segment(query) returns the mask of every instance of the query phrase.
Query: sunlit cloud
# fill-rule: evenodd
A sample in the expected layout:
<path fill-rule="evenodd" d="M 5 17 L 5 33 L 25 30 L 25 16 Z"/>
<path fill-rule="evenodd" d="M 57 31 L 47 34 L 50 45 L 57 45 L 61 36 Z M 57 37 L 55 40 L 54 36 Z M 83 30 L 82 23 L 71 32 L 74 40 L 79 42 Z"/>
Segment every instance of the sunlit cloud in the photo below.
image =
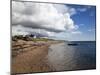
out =
<path fill-rule="evenodd" d="M 31 32 L 35 33 L 33 32 L 41 33 L 39 32 L 37 31 L 39 30 L 46 33 L 49 37 L 50 33 L 54 34 L 52 33 L 58 33 L 63 32 L 67 30 L 73 30 L 78 28 L 78 26 L 74 24 L 74 22 L 71 17 L 71 16 L 75 14 L 76 12 L 74 8 L 71 8 L 65 5 L 53 4 L 42 3 L 26 2 L 20 2 L 12 1 L 12 29 L 13 29 L 15 30 L 11 33 L 16 34 L 17 34 L 18 27 L 19 24 L 21 27 L 20 32 L 18 30 L 18 33 L 22 34 L 21 33 L 22 31 L 25 34 L 30 34 L 30 32 L 33 33 Z M 44 34 L 43 32 L 42 34 Z"/>

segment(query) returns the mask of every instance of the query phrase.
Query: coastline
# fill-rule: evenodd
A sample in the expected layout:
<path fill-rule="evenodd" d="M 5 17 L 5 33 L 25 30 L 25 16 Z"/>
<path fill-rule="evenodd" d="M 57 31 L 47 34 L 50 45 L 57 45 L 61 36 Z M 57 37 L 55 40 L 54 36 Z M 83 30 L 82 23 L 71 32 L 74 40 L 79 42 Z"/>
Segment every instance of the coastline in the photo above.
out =
<path fill-rule="evenodd" d="M 15 44 L 14 42 L 12 46 L 12 50 L 16 48 L 14 47 L 19 45 L 17 44 L 19 44 L 22 49 L 22 51 L 20 50 L 15 53 L 15 54 L 18 53 L 16 57 L 15 55 L 12 59 L 12 66 L 11 64 L 12 69 L 11 67 L 12 71 L 11 70 L 12 74 L 24 73 L 39 72 L 44 72 L 55 71 L 55 69 L 51 66 L 53 65 L 49 65 L 47 61 L 46 57 L 48 53 L 48 48 L 49 50 L 50 45 L 55 44 L 61 43 L 61 41 L 53 41 L 43 42 L 45 41 L 41 42 L 40 41 L 35 43 L 31 41 L 26 42 L 22 40 L 20 40 L 19 41 L 20 43 Z M 16 47 L 17 48 L 19 49 L 19 47 Z M 11 53 L 14 54 L 14 53 L 15 52 Z M 21 47 L 23 47 L 24 45 L 24 48 Z M 33 45 L 34 43 L 34 47 Z M 22 46 L 21 45 L 22 43 Z"/>
<path fill-rule="evenodd" d="M 67 70 L 65 71 L 74 70 L 79 70 L 92 69 L 96 68 L 95 55 L 95 44 L 90 44 L 92 43 L 88 44 L 86 41 L 86 43 L 80 42 L 82 43 L 78 42 L 79 43 L 81 43 L 77 46 L 68 46 L 67 44 L 68 42 L 61 41 L 57 40 L 39 41 L 33 42 L 35 41 L 27 41 L 23 40 L 19 40 L 17 41 L 13 41 L 12 48 L 12 54 L 17 53 L 18 53 L 17 55 L 13 57 L 12 55 L 12 65 L 11 69 L 12 74 L 17 74 L 30 73 L 47 72 L 62 71 Z M 15 49 L 15 53 L 14 51 Z"/>

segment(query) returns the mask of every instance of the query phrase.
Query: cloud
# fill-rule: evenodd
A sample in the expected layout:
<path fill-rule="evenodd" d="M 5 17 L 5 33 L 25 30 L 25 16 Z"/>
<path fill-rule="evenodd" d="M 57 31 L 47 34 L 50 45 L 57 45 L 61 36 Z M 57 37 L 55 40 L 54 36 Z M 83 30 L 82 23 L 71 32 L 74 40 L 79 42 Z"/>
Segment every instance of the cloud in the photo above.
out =
<path fill-rule="evenodd" d="M 86 8 L 78 8 L 77 10 L 81 12 L 84 12 L 88 9 Z"/>
<path fill-rule="evenodd" d="M 48 36 L 53 36 L 54 34 L 54 32 L 50 32 L 43 29 L 33 29 L 28 27 L 24 27 L 20 25 L 15 25 L 17 26 L 12 26 L 12 36 L 17 35 L 23 35 L 32 34 L 39 35 L 47 37 Z"/>
<path fill-rule="evenodd" d="M 71 14 L 72 15 L 76 13 L 74 8 L 69 8 L 68 6 L 57 4 L 52 4 L 42 3 L 26 2 L 20 2 L 12 1 L 12 34 L 24 34 L 35 33 L 35 32 L 43 34 L 50 36 L 51 36 L 50 33 L 53 35 L 53 33 L 58 33 L 68 30 L 72 30 L 76 28 L 76 25 L 75 27 L 74 22 L 71 18 Z M 37 32 L 40 31 L 42 32 Z"/>
<path fill-rule="evenodd" d="M 89 9 L 91 9 L 91 6 L 84 6 L 81 8 L 77 8 L 77 11 L 84 12 L 88 10 Z"/>
<path fill-rule="evenodd" d="M 87 30 L 90 32 L 95 32 L 95 28 L 93 28 L 91 29 Z"/>
<path fill-rule="evenodd" d="M 24 31 L 24 28 L 20 26 L 12 26 L 12 36 L 17 35 L 26 35 L 30 33 L 26 31 Z"/>
<path fill-rule="evenodd" d="M 80 24 L 80 26 L 84 26 L 86 24 Z"/>
<path fill-rule="evenodd" d="M 73 31 L 70 33 L 75 34 L 82 34 L 82 32 L 77 30 L 78 31 Z"/>
<path fill-rule="evenodd" d="M 75 8 L 68 8 L 70 9 L 69 13 L 71 14 L 69 15 L 73 15 L 77 14 L 77 12 Z"/>
<path fill-rule="evenodd" d="M 60 4 L 54 4 L 54 5 L 59 13 L 61 13 L 65 14 L 66 12 L 71 16 L 76 14 L 77 13 L 76 9 L 69 6 L 62 4 L 64 5 Z"/>

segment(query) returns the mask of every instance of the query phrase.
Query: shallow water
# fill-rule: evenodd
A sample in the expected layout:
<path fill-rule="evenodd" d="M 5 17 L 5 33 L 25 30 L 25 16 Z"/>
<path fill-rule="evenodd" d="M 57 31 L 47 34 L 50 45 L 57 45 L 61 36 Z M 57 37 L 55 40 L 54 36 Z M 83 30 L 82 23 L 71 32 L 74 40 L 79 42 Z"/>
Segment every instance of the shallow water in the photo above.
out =
<path fill-rule="evenodd" d="M 80 70 L 91 69 L 95 69 L 96 67 L 96 53 L 95 42 L 75 42 L 73 43 L 78 43 L 78 45 L 76 46 L 71 46 L 67 45 L 68 43 L 69 42 L 64 42 L 66 43 L 63 43 L 52 45 L 49 47 L 49 49 L 47 57 L 49 64 L 53 66 L 56 70 L 56 71 L 71 70 Z"/>

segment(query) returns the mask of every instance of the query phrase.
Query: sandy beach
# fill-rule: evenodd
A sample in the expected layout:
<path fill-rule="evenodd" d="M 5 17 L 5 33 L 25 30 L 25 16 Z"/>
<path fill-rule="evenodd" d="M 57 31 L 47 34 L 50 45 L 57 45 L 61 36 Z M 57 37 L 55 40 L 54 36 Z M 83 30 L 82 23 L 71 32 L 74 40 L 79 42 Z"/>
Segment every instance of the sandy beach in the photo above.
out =
<path fill-rule="evenodd" d="M 46 42 L 42 41 L 35 42 L 31 41 L 18 40 L 16 44 L 16 42 L 12 42 L 12 61 L 11 70 L 12 74 L 24 73 L 39 72 L 43 72 L 54 71 L 56 70 L 52 67 L 53 66 L 49 64 L 49 66 L 46 58 L 46 56 L 48 53 L 48 47 L 52 44 L 56 44 L 61 42 L 55 41 L 50 41 Z"/>
<path fill-rule="evenodd" d="M 68 43 L 68 41 L 55 40 L 47 39 L 39 39 L 41 38 L 36 39 L 32 39 L 26 40 L 26 37 L 23 41 L 23 37 L 22 39 L 18 39 L 18 38 L 14 40 L 12 40 L 12 51 L 11 68 L 11 72 L 13 75 L 27 73 L 32 73 L 47 72 L 64 71 L 79 70 L 94 69 L 96 68 L 95 51 L 95 42 L 78 42 L 80 41 L 76 42 L 77 43 L 79 44 L 76 46 L 71 46 L 73 45 L 69 46 Z M 75 43 L 75 42 L 73 42 L 71 43 Z"/>

